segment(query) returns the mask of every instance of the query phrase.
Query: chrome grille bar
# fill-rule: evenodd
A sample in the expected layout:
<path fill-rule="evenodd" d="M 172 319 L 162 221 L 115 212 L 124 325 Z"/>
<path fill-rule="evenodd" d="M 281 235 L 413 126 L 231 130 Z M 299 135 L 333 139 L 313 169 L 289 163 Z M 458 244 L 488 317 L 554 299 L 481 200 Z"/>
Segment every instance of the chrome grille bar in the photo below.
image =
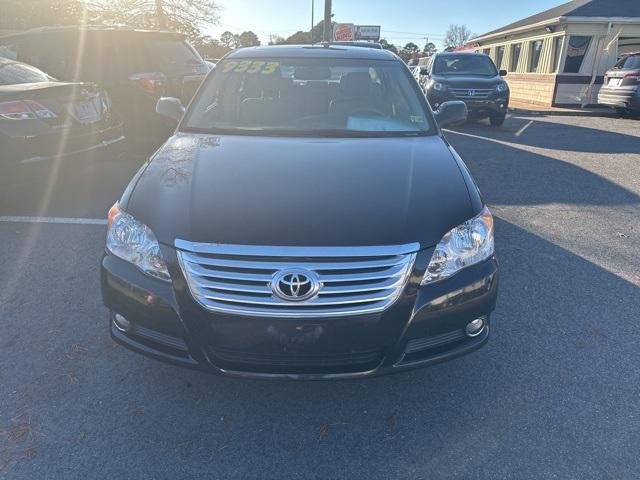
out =
<path fill-rule="evenodd" d="M 195 243 L 182 240 L 175 240 L 179 261 L 191 293 L 197 302 L 210 311 L 252 316 L 283 317 L 319 317 L 374 313 L 385 310 L 398 299 L 409 277 L 419 247 L 418 243 L 404 245 L 361 247 L 267 247 Z M 274 277 L 283 270 L 293 269 L 306 269 L 318 276 L 320 287 L 316 295 L 306 301 L 287 301 L 274 293 L 271 284 Z"/>
<path fill-rule="evenodd" d="M 470 100 L 481 100 L 486 99 L 493 93 L 494 89 L 477 89 L 455 88 L 451 88 L 450 90 L 452 94 L 458 98 Z M 469 95 L 470 91 L 474 91 L 474 95 Z"/>

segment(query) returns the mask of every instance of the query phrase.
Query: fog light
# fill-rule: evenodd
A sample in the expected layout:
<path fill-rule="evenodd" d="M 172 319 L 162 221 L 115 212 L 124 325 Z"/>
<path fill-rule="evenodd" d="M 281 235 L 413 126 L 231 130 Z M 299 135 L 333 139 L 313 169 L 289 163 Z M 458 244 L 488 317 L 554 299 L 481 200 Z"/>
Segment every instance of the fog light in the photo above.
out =
<path fill-rule="evenodd" d="M 122 332 L 127 332 L 130 330 L 131 326 L 131 322 L 129 322 L 126 318 L 121 315 L 116 313 L 114 316 L 114 318 L 113 322 L 116 328 Z"/>
<path fill-rule="evenodd" d="M 470 337 L 475 337 L 481 333 L 485 325 L 485 318 L 479 318 L 470 322 L 466 327 L 466 334 Z"/>

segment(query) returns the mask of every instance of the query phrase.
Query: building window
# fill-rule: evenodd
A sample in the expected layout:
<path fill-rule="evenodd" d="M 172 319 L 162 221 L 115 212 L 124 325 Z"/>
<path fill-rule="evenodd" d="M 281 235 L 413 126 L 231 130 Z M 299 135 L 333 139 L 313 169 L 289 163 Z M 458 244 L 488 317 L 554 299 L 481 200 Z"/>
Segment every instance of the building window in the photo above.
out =
<path fill-rule="evenodd" d="M 502 46 L 497 47 L 496 52 L 496 66 L 499 70 L 500 69 L 502 65 L 502 61 L 504 57 L 505 47 L 504 45 Z"/>
<path fill-rule="evenodd" d="M 490 55 L 490 48 L 487 48 L 483 50 L 483 54 L 488 55 Z"/>
<path fill-rule="evenodd" d="M 511 64 L 510 70 L 515 72 L 517 69 L 520 56 L 522 47 L 522 43 L 517 43 L 519 44 L 514 44 L 512 47 Z"/>
<path fill-rule="evenodd" d="M 541 40 L 535 40 L 530 43 L 530 66 L 529 71 L 535 73 L 539 72 L 539 67 L 542 49 L 543 41 Z"/>
<path fill-rule="evenodd" d="M 554 38 L 553 62 L 551 72 L 556 73 L 560 65 L 560 61 L 562 52 L 563 41 L 564 37 L 559 36 Z"/>
<path fill-rule="evenodd" d="M 592 36 L 570 36 L 564 68 L 564 73 L 579 73 L 582 64 L 591 41 Z"/>

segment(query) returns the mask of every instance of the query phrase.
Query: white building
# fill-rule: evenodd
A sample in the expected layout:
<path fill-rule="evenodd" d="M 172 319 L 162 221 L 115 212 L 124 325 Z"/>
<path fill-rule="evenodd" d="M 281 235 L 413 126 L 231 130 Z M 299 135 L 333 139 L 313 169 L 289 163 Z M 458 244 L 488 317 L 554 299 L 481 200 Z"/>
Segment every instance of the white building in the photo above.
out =
<path fill-rule="evenodd" d="M 471 39 L 477 51 L 489 54 L 499 68 L 507 70 L 509 74 L 505 79 L 509 83 L 513 101 L 544 106 L 585 106 L 597 103 L 597 93 L 603 82 L 603 74 L 613 66 L 622 54 L 640 50 L 640 0 L 575 0 Z"/>

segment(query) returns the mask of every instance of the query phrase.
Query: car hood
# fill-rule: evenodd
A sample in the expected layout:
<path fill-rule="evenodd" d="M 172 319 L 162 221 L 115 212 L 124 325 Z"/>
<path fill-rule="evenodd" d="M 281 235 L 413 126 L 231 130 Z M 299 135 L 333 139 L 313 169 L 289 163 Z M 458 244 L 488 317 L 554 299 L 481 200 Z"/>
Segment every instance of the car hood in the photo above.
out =
<path fill-rule="evenodd" d="M 500 76 L 491 77 L 467 75 L 433 75 L 432 78 L 437 81 L 453 88 L 470 88 L 483 89 L 492 88 L 503 82 Z"/>
<path fill-rule="evenodd" d="M 251 245 L 306 246 L 360 246 L 401 244 L 419 242 L 424 247 L 435 245 L 446 232 L 474 215 L 468 191 L 460 169 L 446 143 L 440 136 L 365 139 L 359 138 L 336 139 L 193 135 L 178 134 L 167 141 L 133 182 L 121 202 L 122 208 L 152 229 L 161 243 L 171 245 L 178 239 L 200 242 Z"/>

